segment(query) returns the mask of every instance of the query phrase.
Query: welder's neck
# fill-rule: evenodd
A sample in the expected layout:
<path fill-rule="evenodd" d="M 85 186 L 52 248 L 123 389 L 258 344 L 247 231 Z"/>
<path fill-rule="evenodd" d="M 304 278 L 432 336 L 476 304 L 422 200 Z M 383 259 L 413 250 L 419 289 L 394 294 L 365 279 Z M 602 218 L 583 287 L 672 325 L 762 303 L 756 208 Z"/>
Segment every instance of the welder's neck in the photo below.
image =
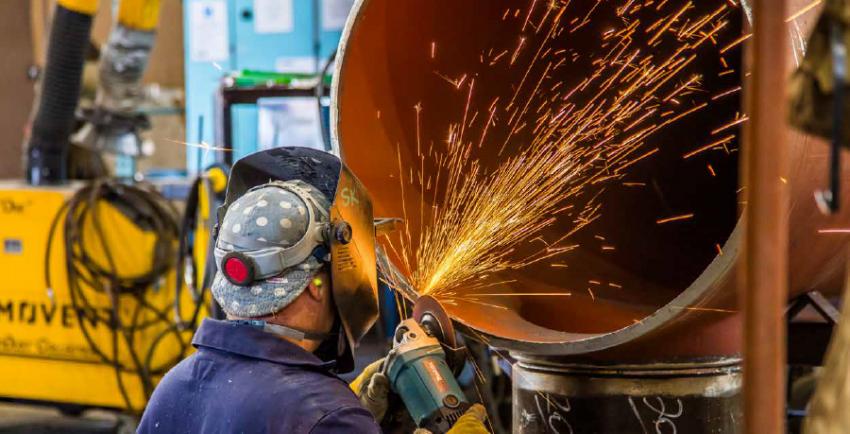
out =
<path fill-rule="evenodd" d="M 308 352 L 313 353 L 317 350 L 321 343 L 322 342 L 310 340 L 295 340 L 290 338 L 284 337 L 280 337 L 300 347 Z"/>
<path fill-rule="evenodd" d="M 321 343 L 322 342 L 317 341 L 304 339 L 305 340 L 298 340 L 290 337 L 277 335 L 278 338 L 289 342 L 303 349 L 308 352 L 313 353 L 317 350 Z"/>
<path fill-rule="evenodd" d="M 287 341 L 295 345 L 300 347 L 306 351 L 312 353 L 317 349 L 320 343 L 310 340 L 304 339 L 300 340 L 287 336 L 279 335 L 275 335 L 280 339 Z"/>
<path fill-rule="evenodd" d="M 309 339 L 296 339 L 292 337 L 279 334 L 273 334 L 278 338 L 289 342 L 300 347 L 306 351 L 312 353 L 318 349 L 321 343 L 322 342 Z M 290 325 L 285 323 L 273 315 L 270 315 L 266 317 L 254 318 L 246 318 L 230 315 L 226 316 L 229 321 L 243 321 L 260 320 L 270 324 L 280 325 L 286 327 L 293 327 Z"/>

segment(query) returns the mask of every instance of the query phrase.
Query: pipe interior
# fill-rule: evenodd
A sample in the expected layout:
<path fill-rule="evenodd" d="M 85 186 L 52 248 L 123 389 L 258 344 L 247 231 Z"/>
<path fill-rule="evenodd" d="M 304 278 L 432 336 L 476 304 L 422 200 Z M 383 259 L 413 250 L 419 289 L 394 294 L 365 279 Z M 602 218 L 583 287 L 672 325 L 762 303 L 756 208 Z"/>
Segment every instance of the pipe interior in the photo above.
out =
<path fill-rule="evenodd" d="M 584 334 L 611 332 L 632 324 L 670 301 L 695 281 L 724 246 L 738 219 L 738 140 L 733 140 L 723 149 L 707 151 L 686 160 L 683 155 L 722 136 L 711 132 L 732 120 L 741 107 L 740 93 L 711 101 L 709 97 L 740 85 L 740 49 L 729 50 L 722 66 L 718 48 L 740 35 L 740 12 L 729 12 L 727 29 L 714 45 L 706 44 L 689 70 L 704 77 L 693 100 L 711 102 L 707 107 L 671 125 L 648 140 L 643 149 L 659 148 L 658 152 L 628 168 L 626 177 L 589 188 L 571 204 L 595 198 L 603 204 L 601 216 L 570 239 L 581 247 L 560 257 L 493 278 L 512 282 L 500 285 L 514 292 L 570 292 L 570 297 L 531 296 L 494 299 L 492 303 L 506 306 L 530 325 L 554 331 Z M 425 210 L 435 204 L 417 183 L 405 183 L 403 196 L 398 178 L 411 178 L 410 168 L 423 167 L 426 178 L 435 166 L 417 158 L 417 148 L 445 146 L 449 125 L 462 119 L 469 96 L 469 116 L 484 117 L 493 98 L 509 99 L 525 74 L 540 75 L 545 64 L 528 67 L 534 49 L 522 50 L 512 68 L 502 61 L 491 67 L 489 60 L 505 49 L 510 57 L 523 36 L 527 47 L 537 47 L 544 32 L 536 33 L 532 24 L 521 31 L 531 1 L 449 0 L 410 1 L 368 0 L 361 5 L 358 19 L 350 29 L 338 82 L 336 133 L 345 160 L 372 193 L 377 217 L 403 217 L 402 200 L 410 207 L 424 198 Z M 560 69 L 544 83 L 576 84 L 592 73 L 590 58 L 597 51 L 602 32 L 624 26 L 616 11 L 621 2 L 572 2 L 565 16 L 584 17 L 594 6 L 593 19 L 579 30 L 556 37 L 554 48 L 578 52 L 579 60 Z M 498 121 L 488 133 L 485 145 L 473 151 L 484 167 L 491 168 L 528 144 L 529 135 L 517 134 L 500 157 L 496 152 L 509 131 Z M 498 333 L 500 309 L 487 309 L 488 315 L 470 315 L 463 320 L 478 330 Z M 562 216 L 540 235 L 545 240 L 555 240 L 572 227 L 573 216 Z M 725 0 L 694 2 L 694 17 L 715 11 Z M 413 240 L 418 239 L 418 207 L 407 209 Z M 465 76 L 467 83 L 474 78 L 472 97 L 464 84 L 459 89 L 448 82 Z M 660 16 L 648 9 L 633 17 L 651 22 Z M 693 213 L 692 219 L 660 224 L 660 219 Z M 481 121 L 465 132 L 474 138 L 481 134 Z M 536 248 L 530 242 L 515 255 L 526 255 Z M 463 306 L 451 308 L 456 315 L 463 317 Z M 392 259 L 405 272 L 400 258 Z M 735 126 L 724 134 L 739 132 Z M 531 98 L 530 107 L 540 103 Z M 658 47 L 659 54 L 670 48 Z"/>

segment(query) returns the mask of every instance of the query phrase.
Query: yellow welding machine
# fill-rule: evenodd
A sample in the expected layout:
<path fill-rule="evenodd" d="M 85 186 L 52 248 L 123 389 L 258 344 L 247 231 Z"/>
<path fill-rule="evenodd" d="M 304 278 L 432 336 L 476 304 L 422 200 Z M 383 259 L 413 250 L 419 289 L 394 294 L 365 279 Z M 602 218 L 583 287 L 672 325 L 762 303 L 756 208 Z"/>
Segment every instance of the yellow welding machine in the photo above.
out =
<path fill-rule="evenodd" d="M 191 331 L 177 325 L 174 318 L 189 318 L 197 301 L 191 291 L 177 291 L 175 268 L 149 287 L 130 293 L 98 291 L 84 281 L 91 275 L 85 269 L 79 272 L 81 282 L 77 291 L 69 290 L 67 269 L 69 265 L 62 223 L 67 215 L 66 202 L 80 186 L 54 187 L 34 187 L 18 182 L 0 182 L 0 237 L 3 247 L 0 263 L 0 397 L 89 406 L 141 410 L 146 402 L 145 373 L 154 384 L 172 364 L 186 355 L 190 348 Z M 91 218 L 83 219 L 77 233 L 78 243 L 70 245 L 76 255 L 84 257 L 96 268 L 114 268 L 122 278 L 143 275 L 153 266 L 156 234 L 137 222 L 131 211 L 104 198 L 98 200 Z M 208 235 L 201 233 L 195 241 L 201 252 Z M 47 258 L 48 241 L 53 238 Z"/>

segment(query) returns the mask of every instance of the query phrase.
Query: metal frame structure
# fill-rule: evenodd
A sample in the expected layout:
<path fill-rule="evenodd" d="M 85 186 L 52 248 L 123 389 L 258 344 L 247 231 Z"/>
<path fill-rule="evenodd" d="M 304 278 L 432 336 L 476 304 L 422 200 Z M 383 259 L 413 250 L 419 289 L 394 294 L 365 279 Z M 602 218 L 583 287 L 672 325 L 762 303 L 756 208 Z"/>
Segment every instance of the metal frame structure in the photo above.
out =
<path fill-rule="evenodd" d="M 216 93 L 215 100 L 215 142 L 231 152 L 220 152 L 219 161 L 229 165 L 233 165 L 233 106 L 240 104 L 256 104 L 260 98 L 281 97 L 316 97 L 316 90 L 312 88 L 298 88 L 282 85 L 258 86 L 247 87 L 235 85 L 226 77 Z M 324 96 L 329 96 L 327 89 Z"/>
<path fill-rule="evenodd" d="M 787 118 L 785 101 L 787 73 L 786 64 L 787 48 L 786 12 L 788 8 L 785 1 L 755 0 L 753 4 L 753 39 L 750 54 L 752 74 L 746 97 L 746 105 L 751 121 L 745 133 L 742 171 L 747 200 L 744 215 L 746 225 L 744 241 L 744 259 L 739 277 L 739 290 L 743 307 L 744 369 L 744 432 L 753 434 L 766 432 L 777 433 L 785 431 L 786 308 L 788 299 L 789 191 L 787 176 L 789 169 L 789 146 L 785 124 Z"/>

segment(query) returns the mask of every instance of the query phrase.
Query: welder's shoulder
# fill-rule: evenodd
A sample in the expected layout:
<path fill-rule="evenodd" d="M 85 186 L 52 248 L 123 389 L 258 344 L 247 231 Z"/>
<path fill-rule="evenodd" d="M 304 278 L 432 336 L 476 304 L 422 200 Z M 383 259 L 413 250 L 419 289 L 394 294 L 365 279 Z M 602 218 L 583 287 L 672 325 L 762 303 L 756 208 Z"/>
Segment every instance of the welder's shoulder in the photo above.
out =
<path fill-rule="evenodd" d="M 331 433 L 381 433 L 380 428 L 370 412 L 364 408 L 346 383 L 337 377 L 318 372 L 284 370 L 277 379 L 278 387 L 267 389 L 271 394 L 268 398 L 271 402 L 288 403 L 277 414 L 286 419 L 297 418 L 298 431 L 318 434 Z"/>
<path fill-rule="evenodd" d="M 147 404 L 136 433 L 171 432 L 175 426 L 188 425 L 192 422 L 187 420 L 186 408 L 192 408 L 195 404 L 192 394 L 193 388 L 190 373 L 195 362 L 195 355 L 193 354 L 176 365 L 166 374 L 157 386 Z"/>

